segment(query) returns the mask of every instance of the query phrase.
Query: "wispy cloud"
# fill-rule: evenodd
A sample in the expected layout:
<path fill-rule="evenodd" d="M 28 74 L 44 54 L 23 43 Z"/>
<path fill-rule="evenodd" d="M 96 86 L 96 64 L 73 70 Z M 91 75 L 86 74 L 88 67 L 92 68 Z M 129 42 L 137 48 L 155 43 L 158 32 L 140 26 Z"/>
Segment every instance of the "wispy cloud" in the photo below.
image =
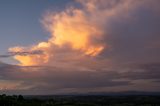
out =
<path fill-rule="evenodd" d="M 24 56 L 35 55 L 39 55 L 43 54 L 43 51 L 39 50 L 34 50 L 32 51 L 14 51 L 8 52 L 8 53 L 4 55 L 0 55 L 0 58 L 6 58 L 16 56 Z"/>

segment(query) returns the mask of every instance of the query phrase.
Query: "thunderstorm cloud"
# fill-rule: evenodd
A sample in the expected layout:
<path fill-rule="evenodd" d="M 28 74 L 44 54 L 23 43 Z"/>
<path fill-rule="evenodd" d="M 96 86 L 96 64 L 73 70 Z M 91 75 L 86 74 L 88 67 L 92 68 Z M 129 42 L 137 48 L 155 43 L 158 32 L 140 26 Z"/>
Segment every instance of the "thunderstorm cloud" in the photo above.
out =
<path fill-rule="evenodd" d="M 67 6 L 64 10 L 58 11 L 49 10 L 44 13 L 41 22 L 45 30 L 49 32 L 50 36 L 46 41 L 42 41 L 32 45 L 23 47 L 20 45 L 8 48 L 8 54 L 4 55 L 0 55 L 0 58 L 12 57 L 20 63 L 16 65 L 7 64 L 0 62 L 0 86 L 2 90 L 0 92 L 5 91 L 30 94 L 37 93 L 43 94 L 60 93 L 67 93 L 78 92 L 78 93 L 91 92 L 126 91 L 130 90 L 149 91 L 159 91 L 160 87 L 160 29 L 160 13 L 159 0 L 75 0 L 74 3 Z"/>

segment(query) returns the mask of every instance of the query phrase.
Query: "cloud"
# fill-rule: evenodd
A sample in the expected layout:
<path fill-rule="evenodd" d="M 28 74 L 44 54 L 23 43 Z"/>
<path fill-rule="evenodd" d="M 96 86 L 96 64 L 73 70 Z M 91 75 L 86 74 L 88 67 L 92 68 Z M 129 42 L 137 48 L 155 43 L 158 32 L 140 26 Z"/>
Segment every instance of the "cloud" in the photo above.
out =
<path fill-rule="evenodd" d="M 19 51 L 13 50 L 13 47 L 11 51 L 10 49 L 10 53 L 9 51 L 8 54 L 4 55 L 0 55 L 0 58 L 6 58 L 14 56 L 22 56 L 35 55 L 39 55 L 43 54 L 43 51 L 38 50 L 30 51 Z"/>
<path fill-rule="evenodd" d="M 44 55 L 42 56 L 23 56 L 19 57 L 15 56 L 15 60 L 16 58 L 19 62 L 20 60 L 21 65 L 37 65 L 41 64 L 48 63 L 53 60 L 54 55 L 56 51 L 55 52 L 55 48 L 61 49 L 60 50 L 67 46 L 69 47 L 69 51 L 73 52 L 77 52 L 81 55 L 95 56 L 97 55 L 104 49 L 105 45 L 105 44 L 101 42 L 103 31 L 97 26 L 96 26 L 94 22 L 90 21 L 89 17 L 86 15 L 86 11 L 82 9 L 80 9 L 73 7 L 74 8 L 70 7 L 65 10 L 61 12 L 54 14 L 52 12 L 48 12 L 44 17 L 42 21 L 42 22 L 46 29 L 50 32 L 51 36 L 48 40 L 47 42 L 41 42 L 36 45 L 34 45 L 28 49 L 31 50 L 40 50 L 44 51 Z M 35 62 L 40 59 L 43 61 L 39 62 Z M 46 58 L 41 58 L 41 57 L 45 57 Z M 23 50 L 23 48 L 20 49 Z M 27 63 L 26 61 L 27 58 Z"/>
<path fill-rule="evenodd" d="M 108 36 L 105 40 L 111 46 L 111 50 L 109 51 L 103 51 L 102 55 L 107 58 L 111 60 L 114 64 L 121 65 L 136 63 L 140 63 L 139 64 L 143 63 L 160 62 L 160 57 L 158 54 L 160 53 L 159 48 L 160 43 L 159 45 L 160 35 L 159 37 L 160 32 L 157 27 L 160 27 L 160 14 L 157 12 L 160 10 L 157 5 L 160 1 L 156 0 L 143 0 L 139 1 L 136 1 L 132 4 L 127 5 L 130 7 L 131 6 L 135 7 L 129 10 L 127 8 L 128 13 L 121 13 L 116 16 L 112 17 L 106 26 L 105 28 L 108 28 L 108 32 L 105 32 L 109 35 Z"/>
<path fill-rule="evenodd" d="M 19 57 L 15 56 L 15 60 L 16 58 L 21 64 L 22 65 L 40 65 L 49 63 L 53 61 L 54 61 L 55 56 L 54 56 L 57 49 L 63 49 L 67 46 L 70 47 L 68 51 L 72 54 L 77 53 L 80 55 L 85 56 L 95 56 L 99 55 L 104 49 L 108 50 L 109 46 L 106 41 L 102 41 L 107 35 L 106 31 L 107 31 L 104 26 L 109 22 L 112 17 L 115 17 L 119 15 L 119 13 L 123 12 L 127 14 L 128 14 L 128 10 L 133 9 L 135 5 L 127 6 L 134 2 L 129 0 L 125 2 L 123 1 L 118 2 L 114 0 L 114 1 L 110 2 L 106 2 L 102 0 L 100 2 L 96 0 L 93 1 L 89 0 L 86 1 L 84 0 L 80 1 L 78 1 L 82 6 L 82 8 L 78 8 L 73 6 L 71 6 L 67 8 L 63 11 L 56 13 L 51 12 L 47 12 L 42 20 L 42 23 L 46 29 L 50 32 L 51 36 L 46 42 L 41 42 L 29 48 L 31 50 L 35 50 L 39 49 L 45 52 L 43 56 L 23 56 Z M 35 62 L 40 59 L 41 61 Z M 41 58 L 41 57 L 45 57 L 46 58 Z"/>
<path fill-rule="evenodd" d="M 117 1 L 117 0 L 108 1 L 100 0 L 101 1 L 95 0 L 76 0 L 82 7 L 70 6 L 64 10 L 60 12 L 55 12 L 49 11 L 45 13 L 41 21 L 44 26 L 46 30 L 50 32 L 50 38 L 46 41 L 40 42 L 36 45 L 29 47 L 24 47 L 18 48 L 22 51 L 26 49 L 30 51 L 36 51 L 38 50 L 43 51 L 43 55 L 32 55 L 18 56 L 14 56 L 15 59 L 19 61 L 21 65 L 25 66 L 36 65 L 50 65 L 59 59 L 59 55 L 66 58 L 66 53 L 70 59 L 67 61 L 72 61 L 79 56 L 85 58 L 101 56 L 101 54 L 112 54 L 107 58 L 114 58 L 116 62 L 119 58 L 123 58 L 127 56 L 124 60 L 127 59 L 135 59 L 141 57 L 140 53 L 144 52 L 145 50 L 140 48 L 146 48 L 143 46 L 147 46 L 146 43 L 152 43 L 151 45 L 158 45 L 159 43 L 153 43 L 156 40 L 151 41 L 153 42 L 148 42 L 148 41 L 152 35 L 154 39 L 158 38 L 159 32 L 157 28 L 159 27 L 159 21 L 158 9 L 157 4 L 160 2 L 157 0 L 129 0 L 125 1 L 121 0 Z M 134 51 L 137 57 L 131 56 Z M 65 53 L 59 53 L 58 55 L 59 51 L 65 51 Z M 124 51 L 128 50 L 128 52 Z"/>
<path fill-rule="evenodd" d="M 14 54 L 14 58 L 20 62 L 20 66 L 7 65 L 1 64 L 0 67 L 0 78 L 7 81 L 20 81 L 15 88 L 21 88 L 25 87 L 26 92 L 34 93 L 34 90 L 42 93 L 73 92 L 102 91 L 111 91 L 136 90 L 145 91 L 143 90 L 152 91 L 159 91 L 160 86 L 159 81 L 160 75 L 159 71 L 160 67 L 160 51 L 159 47 L 160 33 L 159 26 L 160 28 L 159 0 L 111 0 L 113 1 L 105 0 L 77 0 L 77 3 L 80 3 L 80 7 L 72 6 L 67 7 L 64 11 L 58 12 L 54 12 L 50 11 L 45 13 L 41 21 L 44 26 L 50 33 L 50 37 L 47 41 L 39 42 L 38 44 L 27 47 L 11 47 L 9 51 Z"/>
<path fill-rule="evenodd" d="M 8 54 L 6 55 L 0 55 L 0 58 L 5 58 L 12 57 L 14 55 Z"/>
<path fill-rule="evenodd" d="M 22 66 L 2 65 L 0 66 L 1 70 L 0 81 L 4 82 L 1 87 L 5 88 L 5 86 L 8 87 L 7 90 L 8 91 L 13 93 L 15 90 L 19 90 L 19 92 L 22 92 L 31 94 L 35 94 L 34 90 L 35 92 L 36 90 L 38 94 L 55 94 L 60 92 L 62 93 L 83 92 L 83 93 L 91 91 L 96 92 L 122 91 L 129 90 L 137 90 L 142 91 L 146 88 L 147 91 L 158 91 L 159 87 L 160 74 L 158 70 L 159 70 L 159 63 L 153 64 L 149 63 L 151 64 L 133 64 L 132 66 L 122 67 L 118 70 L 114 69 L 102 70 L 94 69 L 97 71 L 90 71 L 82 69 L 78 68 L 80 67 L 75 68 L 71 67 L 65 68 L 61 67 L 41 66 Z M 13 86 L 10 89 L 9 86 L 9 85 Z"/>
<path fill-rule="evenodd" d="M 54 93 L 54 94 L 61 91 L 62 89 L 62 92 L 68 89 L 75 89 L 75 91 L 82 90 L 82 92 L 85 92 L 85 89 L 96 89 L 106 87 L 112 87 L 121 85 L 127 85 L 131 83 L 128 81 L 113 81 L 111 77 L 115 78 L 113 77 L 115 76 L 109 76 L 112 75 L 107 72 L 102 72 L 94 71 L 96 72 L 91 71 L 87 71 L 82 69 L 70 67 L 66 68 L 60 67 L 54 67 L 46 66 L 48 67 L 36 66 L 12 66 L 8 65 L 10 66 L 1 67 L 1 75 L 0 80 L 4 79 L 3 80 L 3 82 L 10 82 L 10 83 L 15 86 L 10 88 L 8 86 L 7 90 L 8 91 L 13 92 L 16 90 L 30 91 L 30 94 L 34 94 L 35 93 L 31 91 L 39 91 L 40 95 L 44 90 L 46 93 L 47 94 Z M 8 83 L 4 83 L 3 87 L 8 85 Z M 16 84 L 14 85 L 13 83 L 17 83 L 17 86 Z M 69 91 L 72 92 L 74 91 Z"/>

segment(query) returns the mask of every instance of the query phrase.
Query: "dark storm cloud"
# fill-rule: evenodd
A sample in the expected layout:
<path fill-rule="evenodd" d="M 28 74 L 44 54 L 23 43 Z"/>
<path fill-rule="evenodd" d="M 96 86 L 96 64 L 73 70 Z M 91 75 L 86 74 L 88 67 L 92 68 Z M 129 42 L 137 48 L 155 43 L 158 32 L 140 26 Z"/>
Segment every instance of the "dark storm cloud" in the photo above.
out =
<path fill-rule="evenodd" d="M 157 62 L 156 64 L 132 64 L 134 65 L 128 67 L 126 71 L 125 67 L 118 70 L 98 71 L 83 71 L 77 68 L 78 69 L 73 70 L 69 68 L 68 69 L 64 69 L 59 67 L 49 67 L 31 66 L 33 67 L 13 66 L 8 65 L 6 66 L 1 66 L 1 75 L 0 79 L 2 79 L 8 81 L 22 81 L 22 82 L 19 86 L 20 89 L 23 86 L 28 86 L 30 87 L 26 90 L 37 90 L 46 91 L 47 93 L 53 90 L 55 91 L 51 93 L 55 93 L 59 90 L 66 89 L 74 89 L 78 90 L 83 89 L 98 89 L 106 87 L 118 87 L 120 90 L 122 86 L 130 86 L 134 84 L 132 82 L 139 80 L 147 80 L 152 82 L 152 80 L 158 84 L 159 84 L 158 80 L 160 80 L 160 71 L 159 73 L 160 66 Z"/>
<path fill-rule="evenodd" d="M 6 65 L 8 66 L 3 65 L 3 67 L 1 64 L 1 75 L 0 79 L 2 80 L 11 81 L 22 81 L 22 82 L 18 87 L 20 88 L 24 86 L 29 86 L 28 90 L 40 90 L 44 91 L 44 89 L 47 93 L 47 90 L 55 90 L 53 93 L 57 92 L 57 90 L 66 89 L 78 89 L 76 90 L 83 89 L 96 89 L 104 87 L 120 86 L 124 85 L 128 85 L 131 83 L 128 81 L 121 81 L 115 80 L 117 81 L 111 80 L 115 78 L 116 78 L 115 74 L 106 72 L 100 72 L 94 71 L 96 72 L 88 71 L 83 71 L 79 69 L 78 68 L 74 70 L 70 68 L 66 69 L 58 67 L 46 67 L 34 66 L 30 67 L 16 66 Z"/>
<path fill-rule="evenodd" d="M 160 80 L 160 63 L 149 63 L 145 64 L 139 64 L 134 66 L 134 65 L 129 69 L 132 69 L 125 74 L 129 77 L 127 78 L 134 79 L 153 79 Z"/>
<path fill-rule="evenodd" d="M 127 81 L 112 81 L 112 77 L 114 78 L 114 76 L 110 76 L 108 75 L 112 75 L 105 72 L 96 72 L 82 71 L 78 69 L 73 71 L 74 70 L 58 68 L 54 67 L 37 67 L 39 66 L 31 67 L 26 67 L 12 66 L 8 66 L 6 67 L 1 67 L 3 71 L 3 73 L 1 70 L 1 74 L 3 78 L 3 79 L 10 80 L 20 80 L 28 82 L 34 82 L 41 83 L 43 82 L 49 85 L 55 85 L 60 87 L 69 88 L 84 88 L 99 87 L 112 86 L 116 86 L 120 85 L 129 84 L 129 82 Z"/>
<path fill-rule="evenodd" d="M 160 2 L 159 0 L 150 0 L 147 4 L 147 0 L 144 4 L 128 13 L 128 17 L 123 17 L 124 13 L 118 16 L 111 19 L 110 20 L 109 25 L 106 26 L 108 36 L 105 40 L 110 43 L 111 49 L 109 52 L 108 50 L 104 51 L 103 55 L 107 56 L 116 62 L 126 63 L 133 62 L 143 63 L 144 62 L 160 62 L 160 42 L 159 44 L 160 38 L 160 29 L 159 31 L 160 25 L 160 15 L 159 13 L 160 9 L 158 5 Z"/>

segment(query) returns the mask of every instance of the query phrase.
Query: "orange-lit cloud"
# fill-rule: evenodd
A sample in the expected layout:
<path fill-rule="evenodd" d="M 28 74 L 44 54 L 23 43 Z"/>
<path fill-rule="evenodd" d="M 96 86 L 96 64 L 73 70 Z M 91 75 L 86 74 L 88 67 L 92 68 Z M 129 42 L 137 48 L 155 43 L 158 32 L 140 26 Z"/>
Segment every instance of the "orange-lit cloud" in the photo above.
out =
<path fill-rule="evenodd" d="M 63 11 L 55 13 L 49 12 L 46 13 L 41 21 L 44 26 L 46 30 L 50 32 L 50 38 L 45 42 L 41 42 L 36 45 L 27 48 L 23 47 L 18 48 L 18 47 L 8 49 L 12 52 L 23 51 L 27 50 L 31 51 L 35 51 L 38 50 L 43 51 L 43 54 L 31 55 L 15 55 L 14 58 L 19 61 L 21 65 L 26 65 L 24 66 L 33 65 L 39 65 L 44 64 L 51 63 L 51 61 L 54 61 L 55 55 L 58 49 L 60 50 L 66 48 L 64 47 L 69 46 L 70 47 L 68 51 L 72 52 L 71 54 L 74 52 L 78 52 L 80 53 L 76 56 L 89 56 L 93 57 L 99 55 L 104 49 L 108 48 L 108 47 L 107 43 L 103 41 L 106 37 L 107 35 L 107 31 L 109 26 L 105 25 L 114 17 L 120 17 L 118 18 L 124 17 L 128 18 L 127 12 L 133 8 L 134 7 L 137 6 L 137 1 L 130 0 L 126 1 L 121 0 L 119 1 L 115 0 L 111 1 L 101 0 L 76 0 L 83 6 L 80 8 L 78 8 L 70 6 Z M 121 15 L 121 13 L 126 13 L 125 15 Z M 72 61 L 72 56 L 70 58 Z"/>
<path fill-rule="evenodd" d="M 15 53 L 14 58 L 20 62 L 20 65 L 26 66 L 33 65 L 37 65 L 39 64 L 48 62 L 49 56 L 47 53 L 47 51 L 45 50 L 48 46 L 46 47 L 44 42 L 39 43 L 38 45 L 30 47 L 31 48 L 17 47 L 9 48 L 9 52 L 14 53 Z"/>
<path fill-rule="evenodd" d="M 43 51 L 43 54 L 31 55 L 15 55 L 14 58 L 20 62 L 20 64 L 25 66 L 32 65 L 37 65 L 46 63 L 50 61 L 50 58 L 54 57 L 54 46 L 59 47 L 59 49 L 66 45 L 70 46 L 72 52 L 77 51 L 79 51 L 81 55 L 85 55 L 94 56 L 98 55 L 104 48 L 104 43 L 100 42 L 102 38 L 103 32 L 94 22 L 90 20 L 88 16 L 83 9 L 77 9 L 72 7 L 71 9 L 71 7 L 66 9 L 66 10 L 59 13 L 53 14 L 50 12 L 46 14 L 45 15 L 42 21 L 43 24 L 47 30 L 51 33 L 51 37 L 49 38 L 47 42 L 41 42 L 36 45 L 27 48 L 23 47 L 18 47 L 10 48 L 9 51 L 12 52 L 24 52 L 27 50 L 31 51 L 35 50 L 39 50 Z"/>
<path fill-rule="evenodd" d="M 49 38 L 49 41 L 56 45 L 61 46 L 68 44 L 75 50 L 80 50 L 84 52 L 84 54 L 94 56 L 98 54 L 103 50 L 104 46 L 105 45 L 99 44 L 97 44 L 91 41 L 91 39 L 95 38 L 99 39 L 102 37 L 103 31 L 93 23 L 89 21 L 88 17 L 85 14 L 82 10 L 77 9 L 73 8 L 69 8 L 64 12 L 59 13 L 55 15 L 48 13 L 47 15 L 42 22 L 43 22 L 44 26 L 50 31 L 52 36 L 50 40 Z"/>

